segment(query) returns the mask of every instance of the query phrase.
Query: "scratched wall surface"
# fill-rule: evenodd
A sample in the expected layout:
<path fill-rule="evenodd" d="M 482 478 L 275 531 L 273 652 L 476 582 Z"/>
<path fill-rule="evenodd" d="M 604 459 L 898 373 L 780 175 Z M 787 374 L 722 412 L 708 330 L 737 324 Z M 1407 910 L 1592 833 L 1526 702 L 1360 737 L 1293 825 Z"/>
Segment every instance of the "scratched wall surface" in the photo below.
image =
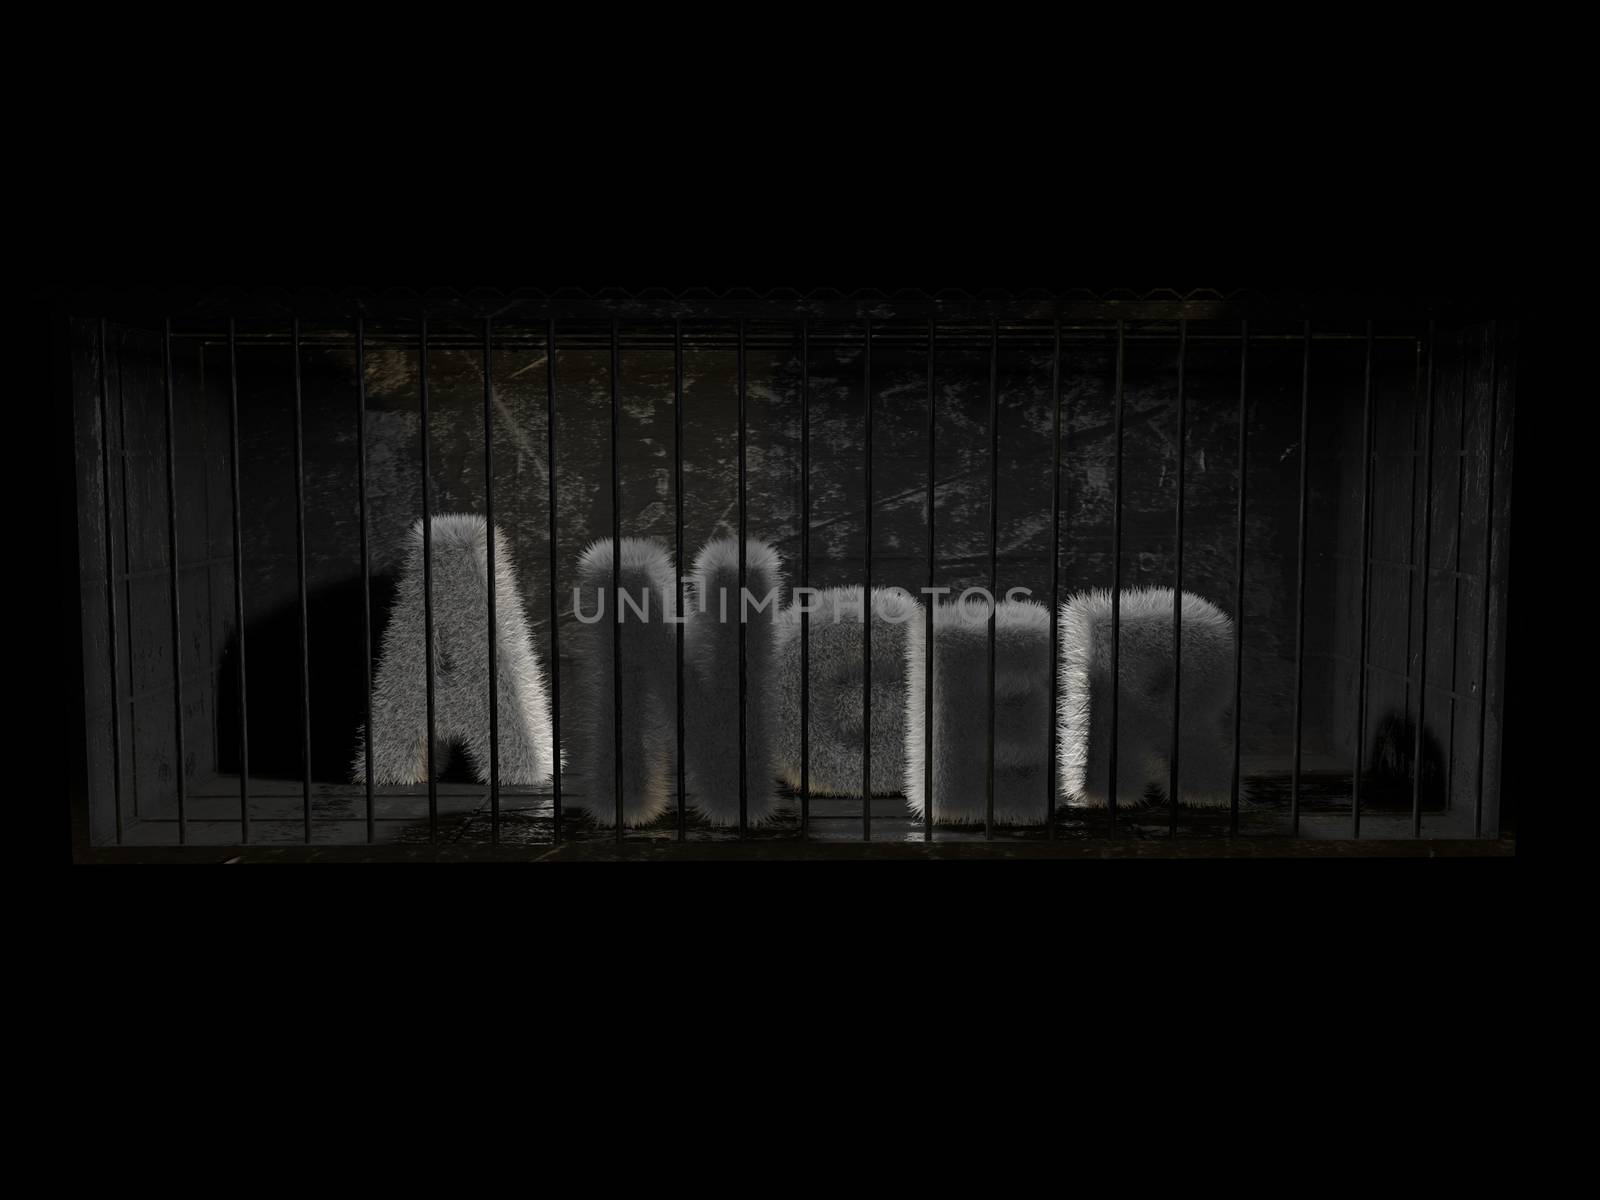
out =
<path fill-rule="evenodd" d="M 363 664 L 355 354 L 345 331 L 306 330 L 300 358 L 314 777 L 344 779 L 362 714 Z M 252 774 L 296 779 L 301 773 L 293 360 L 283 341 L 238 347 L 239 459 Z M 1292 739 L 1303 343 L 1286 328 L 1259 330 L 1249 356 L 1243 747 L 1247 755 L 1286 756 Z M 1305 752 L 1347 761 L 1353 746 L 1361 541 L 1363 344 L 1358 338 L 1313 344 L 1309 416 Z M 195 558 L 196 595 L 184 611 L 200 632 L 195 647 L 196 769 L 237 770 L 238 749 L 232 697 L 239 657 L 232 598 L 227 346 L 196 338 L 174 348 L 180 506 Z M 1238 332 L 1191 324 L 1184 382 L 1186 402 L 1184 585 L 1234 612 L 1240 375 Z M 873 583 L 916 589 L 927 583 L 928 352 L 925 338 L 891 330 L 872 348 Z M 502 330 L 493 357 L 495 519 L 509 536 L 536 645 L 547 650 L 550 606 L 545 348 L 542 330 Z M 810 352 L 811 582 L 817 586 L 860 582 L 864 544 L 864 357 L 859 328 L 815 328 Z M 1050 596 L 1052 356 L 1048 333 L 1002 340 L 998 363 L 998 586 Z M 989 580 L 989 345 L 978 329 L 940 344 L 935 359 L 935 583 L 958 590 Z M 1171 585 L 1175 550 L 1177 339 L 1173 327 L 1130 327 L 1124 364 L 1123 586 Z M 1112 584 L 1115 333 L 1084 330 L 1063 340 L 1060 594 Z M 365 370 L 373 644 L 379 637 L 406 528 L 421 514 L 418 350 L 371 332 Z M 584 545 L 611 532 L 610 352 L 598 340 L 557 349 L 558 592 L 570 623 L 570 571 Z M 752 336 L 747 355 L 748 531 L 776 546 L 796 582 L 802 528 L 799 340 L 767 330 Z M 690 336 L 684 349 L 684 549 L 737 530 L 737 358 L 726 336 L 712 346 Z M 658 329 L 650 347 L 624 339 L 620 372 L 622 532 L 674 541 L 673 351 Z M 1415 340 L 1383 340 L 1374 359 L 1373 555 L 1403 566 L 1420 554 L 1420 364 Z M 1482 528 L 1456 519 L 1482 499 L 1485 397 L 1462 394 L 1463 358 L 1440 369 L 1433 559 L 1456 576 L 1431 594 L 1434 630 L 1477 619 L 1480 590 L 1459 582 Z M 434 512 L 483 511 L 483 355 L 468 329 L 439 328 L 429 352 L 431 501 Z M 130 474 L 113 506 L 147 525 L 151 569 L 162 564 L 163 479 L 159 474 L 159 363 L 148 340 L 126 350 L 110 436 L 128 441 Z M 1372 685 L 1364 742 L 1389 708 L 1414 709 L 1404 678 L 1421 621 L 1414 571 L 1373 569 L 1368 655 L 1394 673 Z M 133 582 L 119 619 L 134 619 L 134 646 L 157 646 L 168 594 L 155 576 L 146 597 Z M 93 465 L 99 443 L 89 436 L 79 460 Z"/>

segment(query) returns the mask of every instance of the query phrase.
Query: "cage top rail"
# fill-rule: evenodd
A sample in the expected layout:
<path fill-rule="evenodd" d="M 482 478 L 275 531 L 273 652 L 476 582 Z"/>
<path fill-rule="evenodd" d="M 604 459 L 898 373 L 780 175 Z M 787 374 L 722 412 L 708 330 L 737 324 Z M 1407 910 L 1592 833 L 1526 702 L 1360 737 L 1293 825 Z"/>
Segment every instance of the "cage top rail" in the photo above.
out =
<path fill-rule="evenodd" d="M 617 339 L 629 350 L 675 351 L 680 340 L 691 349 L 736 349 L 739 342 L 737 322 L 708 318 L 708 324 L 620 326 Z M 1067 326 L 1055 322 L 999 325 L 998 338 L 1000 344 L 1050 348 L 1057 336 L 1066 344 L 1103 344 L 1116 342 L 1117 322 L 1100 325 Z M 993 324 L 936 324 L 939 345 L 988 350 Z M 800 338 L 799 322 L 749 327 L 745 343 L 748 349 L 791 348 Z M 612 327 L 592 322 L 586 325 L 568 324 L 558 332 L 562 349 L 610 348 Z M 888 328 L 873 324 L 874 345 L 927 346 L 929 334 L 927 321 Z M 537 327 L 495 326 L 493 341 L 497 346 L 543 349 L 548 341 L 543 322 Z M 865 325 L 840 325 L 809 332 L 809 343 L 819 347 L 862 346 Z M 430 329 L 428 335 L 429 347 L 481 352 L 483 335 Z M 353 347 L 357 341 L 352 328 L 334 326 L 299 338 L 301 347 Z M 1173 342 L 1179 338 L 1179 322 L 1164 322 L 1155 328 L 1148 325 L 1125 331 L 1125 342 Z M 236 344 L 241 347 L 288 346 L 293 341 L 288 328 L 238 334 Z M 366 346 L 419 346 L 419 331 L 369 331 L 363 336 Z M 207 328 L 172 332 L 174 342 L 220 347 L 229 345 L 228 333 Z M 1241 337 L 1237 329 L 1188 333 L 1190 344 L 1239 345 Z M 1375 334 L 1375 342 L 1417 344 L 1425 339 L 1425 322 L 1414 320 L 1412 331 Z M 1252 342 L 1305 344 L 1304 332 L 1250 334 Z M 1366 342 L 1366 334 L 1326 331 L 1312 333 L 1313 342 Z"/>
<path fill-rule="evenodd" d="M 169 317 L 182 325 L 207 321 L 292 319 L 352 322 L 356 319 L 480 323 L 484 320 L 538 323 L 554 318 L 638 319 L 861 320 L 928 319 L 953 322 L 1168 319 L 1236 321 L 1245 317 L 1325 320 L 1512 315 L 1517 302 L 1487 295 L 1452 293 L 1307 292 L 1294 290 L 1193 288 L 1109 289 L 855 289 L 563 288 L 551 289 L 468 287 L 417 288 L 240 286 L 95 288 L 68 289 L 61 299 L 71 314 L 143 322 Z"/>

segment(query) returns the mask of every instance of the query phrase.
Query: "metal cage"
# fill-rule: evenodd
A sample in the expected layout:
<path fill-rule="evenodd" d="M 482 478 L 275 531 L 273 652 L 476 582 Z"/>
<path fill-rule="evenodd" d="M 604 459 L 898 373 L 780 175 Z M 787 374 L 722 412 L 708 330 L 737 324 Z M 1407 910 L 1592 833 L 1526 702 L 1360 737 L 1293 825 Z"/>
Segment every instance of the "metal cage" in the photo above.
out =
<path fill-rule="evenodd" d="M 85 829 L 91 847 L 401 844 L 538 845 L 580 840 L 1078 840 L 1110 837 L 1481 838 L 1499 833 L 1506 589 L 1518 327 L 1515 313 L 1441 303 L 1248 293 L 691 292 L 94 294 L 74 299 L 68 329 L 84 692 Z M 995 616 L 989 615 L 986 712 L 975 714 L 987 767 L 982 825 L 949 828 L 872 793 L 872 621 L 863 622 L 860 727 L 863 799 L 813 796 L 808 771 L 816 713 L 808 620 L 800 621 L 800 780 L 773 823 L 752 824 L 741 789 L 738 824 L 720 830 L 696 822 L 685 782 L 683 629 L 678 627 L 673 813 L 644 830 L 624 826 L 621 771 L 609 825 L 573 819 L 560 754 L 549 787 L 504 787 L 499 775 L 494 586 L 489 595 L 489 778 L 394 788 L 375 785 L 369 743 L 364 780 L 336 781 L 319 756 L 351 753 L 312 725 L 320 706 L 370 722 L 374 649 L 385 616 L 380 564 L 405 524 L 422 517 L 430 755 L 435 751 L 431 517 L 450 507 L 515 530 L 517 579 L 551 675 L 551 721 L 563 747 L 563 690 L 583 664 L 563 659 L 563 582 L 582 538 L 652 533 L 673 549 L 679 598 L 687 560 L 708 531 L 773 538 L 799 586 L 983 586 L 996 596 L 1018 578 L 1050 609 L 1050 681 L 1056 679 L 1060 603 L 1088 586 L 1111 589 L 1113 664 L 1121 646 L 1119 599 L 1133 585 L 1199 590 L 1234 618 L 1231 792 L 1227 806 L 1204 812 L 1179 806 L 1181 686 L 1172 686 L 1170 782 L 1162 802 L 1118 792 L 1114 737 L 1111 798 L 1103 810 L 1073 810 L 1060 801 L 1053 711 L 1040 824 L 1006 828 L 995 821 L 996 711 Z M 726 730 L 728 753 L 744 754 L 748 699 L 741 624 L 739 728 Z M 933 687 L 922 712 L 926 794 L 932 794 Z M 621 760 L 621 625 L 614 622 L 615 726 Z M 319 608 L 335 590 L 350 602 L 319 632 Z M 935 688 L 932 605 L 921 642 Z M 1172 672 L 1184 670 L 1175 604 Z"/>

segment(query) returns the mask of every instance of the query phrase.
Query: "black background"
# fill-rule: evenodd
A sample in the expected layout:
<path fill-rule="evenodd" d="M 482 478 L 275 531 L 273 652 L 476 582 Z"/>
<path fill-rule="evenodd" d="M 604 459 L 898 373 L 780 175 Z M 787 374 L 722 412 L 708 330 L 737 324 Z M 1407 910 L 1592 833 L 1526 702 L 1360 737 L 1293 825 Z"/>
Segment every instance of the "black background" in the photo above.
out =
<path fill-rule="evenodd" d="M 143 55 L 125 29 L 97 42 L 74 10 L 69 65 L 50 61 L 48 31 L 19 58 L 13 129 L 13 289 L 23 296 L 21 390 L 56 403 L 21 406 L 39 428 L 16 437 L 56 454 L 21 457 L 22 486 L 53 497 L 63 639 L 41 638 L 46 678 L 64 683 L 63 762 L 82 726 L 70 421 L 57 302 L 66 286 L 90 283 L 487 283 L 558 277 L 582 284 L 873 284 L 1247 286 L 1391 291 L 1487 289 L 1528 299 L 1520 393 L 1543 402 L 1519 404 L 1510 590 L 1504 815 L 1511 826 L 1521 792 L 1552 797 L 1549 713 L 1528 699 L 1554 674 L 1531 652 L 1530 571 L 1571 555 L 1563 514 L 1585 510 L 1557 486 L 1586 475 L 1586 439 L 1569 436 L 1589 311 L 1574 280 L 1590 219 L 1576 220 L 1556 174 L 1587 145 L 1553 121 L 1547 89 L 1518 77 L 1527 55 L 1511 17 L 1482 22 L 1483 48 L 1435 20 L 1418 46 L 1396 39 L 1379 77 L 1365 69 L 1379 41 L 1367 21 L 1340 22 L 1313 8 L 1314 31 L 1236 32 L 1245 68 L 1187 38 L 1188 68 L 1167 85 L 1127 38 L 1105 54 L 1090 32 L 1060 66 L 1023 70 L 1006 60 L 1003 85 L 935 53 L 901 55 L 913 78 L 886 104 L 841 75 L 762 62 L 763 83 L 806 112 L 793 131 L 826 129 L 832 175 L 825 204 L 814 201 L 785 129 L 751 137 L 738 117 L 752 102 L 702 99 L 694 155 L 670 136 L 678 106 L 613 90 L 561 89 L 559 40 L 507 38 L 523 69 L 485 72 L 477 52 L 459 55 L 482 87 L 452 89 L 441 79 L 419 103 L 390 37 L 429 57 L 416 27 L 364 35 L 363 55 L 292 20 L 211 29 L 223 53 Z M 1271 876 L 1191 867 L 1103 899 L 1104 871 L 995 869 L 988 898 L 1017 902 L 1005 919 L 959 901 L 970 887 L 907 889 L 906 877 L 832 870 L 826 891 L 748 874 L 724 930 L 745 932 L 740 980 L 831 985 L 841 968 L 893 971 L 898 995 L 974 978 L 986 998 L 1057 984 L 1065 962 L 1056 940 L 1033 936 L 1072 905 L 1070 972 L 1087 982 L 1114 956 L 1145 1013 L 1201 1006 L 1231 1057 L 1241 1020 L 1257 1019 L 1283 1076 L 1270 1092 L 1247 1074 L 1236 1110 L 1254 1127 L 1295 1084 L 1342 1105 L 1325 1064 L 1281 1057 L 1282 1032 L 1298 1012 L 1393 1018 L 1397 1041 L 1423 1017 L 1442 1045 L 1453 1017 L 1471 1050 L 1386 1064 L 1441 1087 L 1493 1086 L 1506 1047 L 1524 1040 L 1519 997 L 1548 995 L 1529 971 L 1518 894 L 1505 870 L 1390 870 L 1368 860 L 1357 884 L 1281 869 Z M 611 877 L 562 882 L 481 873 L 443 905 L 415 873 L 401 923 L 295 921 L 370 900 L 370 873 L 336 888 L 237 887 L 229 903 L 197 903 L 195 885 L 84 887 L 39 924 L 57 957 L 85 970 L 62 1044 L 89 1051 L 107 977 L 179 978 L 198 967 L 212 995 L 228 988 L 284 1012 L 356 975 L 375 988 L 391 973 L 417 984 L 415 945 L 445 924 L 457 966 L 506 927 L 573 903 L 625 930 L 637 895 Z M 683 941 L 656 942 L 566 937 L 600 952 L 588 977 L 685 979 Z M 1432 1164 L 1521 1181 L 1501 1091 L 1482 1096 L 1489 1124 L 1475 1151 Z M 898 955 L 876 938 L 815 941 L 852 907 L 859 926 L 889 896 L 900 914 L 924 900 L 935 918 L 905 928 Z M 574 125 L 584 125 L 608 167 L 577 193 L 552 165 L 557 149 L 570 164 Z M 887 110 L 939 151 L 886 154 L 872 140 L 872 117 Z M 676 894 L 656 874 L 653 908 L 714 901 L 721 882 L 675 872 Z M 40 833 L 13 841 L 59 864 L 62 805 L 36 804 Z M 288 103 L 284 65 L 319 49 L 314 94 Z M 1439 1104 L 1417 1094 L 1418 1129 L 1450 1125 L 1464 1089 Z M 615 137 L 618 109 L 666 117 L 649 139 Z M 670 56 L 676 82 L 706 91 L 729 78 Z M 997 168 L 1022 144 L 1037 202 Z M 1119 1001 L 1110 987 L 1096 1020 L 1118 1049 Z M 159 987 L 143 1017 L 195 1018 Z M 1212 990 L 1199 1003 L 1150 978 L 1197 980 Z M 1031 231 L 1044 218 L 1069 234 L 1043 253 Z M 133 892 L 137 920 L 107 924 L 105 910 Z M 502 154 L 516 166 L 474 185 L 472 170 Z M 393 1057 L 397 1083 L 415 1083 L 416 1055 Z M 217 944 L 247 952 L 195 954 L 209 922 Z M 539 1050 L 571 1044 L 551 1021 Z M 446 169 L 430 164 L 429 145 L 454 149 Z M 450 108 L 447 131 L 415 114 Z M 571 68 L 596 71 L 592 42 Z M 1209 905 L 1190 908 L 1202 869 Z M 168 56 L 206 63 L 197 79 Z M 365 173 L 379 155 L 392 165 L 381 178 Z M 1542 45 L 1532 69 L 1551 70 Z"/>

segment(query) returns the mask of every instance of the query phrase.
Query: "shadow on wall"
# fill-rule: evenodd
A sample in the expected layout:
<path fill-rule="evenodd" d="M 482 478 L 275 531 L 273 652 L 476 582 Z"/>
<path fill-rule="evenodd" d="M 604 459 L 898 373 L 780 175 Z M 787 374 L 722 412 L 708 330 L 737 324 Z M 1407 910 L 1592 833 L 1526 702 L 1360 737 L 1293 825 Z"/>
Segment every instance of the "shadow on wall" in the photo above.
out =
<path fill-rule="evenodd" d="M 365 720 L 366 677 L 360 653 L 363 617 L 361 580 L 356 578 L 308 592 L 311 775 L 313 782 L 349 784 L 358 744 L 358 732 Z M 302 745 L 299 605 L 294 601 L 246 624 L 245 664 L 248 683 L 249 767 L 252 778 L 302 779 Z M 241 761 L 237 715 L 239 640 L 235 633 L 225 648 L 219 679 L 218 772 L 237 775 Z M 371 611 L 373 647 L 379 646 L 396 593 L 396 579 L 390 575 L 371 577 Z M 448 781 L 472 781 L 464 755 L 453 755 L 439 778 Z"/>
<path fill-rule="evenodd" d="M 1369 759 L 1368 773 L 1363 784 L 1363 807 L 1408 812 L 1412 805 L 1416 734 L 1416 721 L 1404 713 L 1392 711 L 1379 721 Z M 1420 779 L 1420 806 L 1423 811 L 1443 811 L 1447 806 L 1447 775 L 1445 755 L 1437 739 L 1426 732 L 1423 739 Z"/>

